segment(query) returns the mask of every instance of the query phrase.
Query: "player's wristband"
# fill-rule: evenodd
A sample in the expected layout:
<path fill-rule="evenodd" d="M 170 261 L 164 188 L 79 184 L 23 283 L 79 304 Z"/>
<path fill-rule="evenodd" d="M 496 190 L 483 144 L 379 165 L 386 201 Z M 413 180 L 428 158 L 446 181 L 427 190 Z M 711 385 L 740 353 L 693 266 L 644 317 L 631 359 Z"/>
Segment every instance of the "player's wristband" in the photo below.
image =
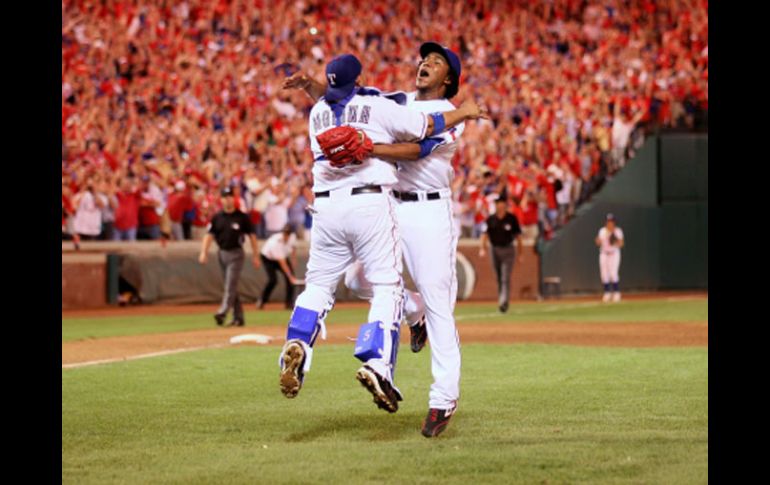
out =
<path fill-rule="evenodd" d="M 446 125 L 444 115 L 441 113 L 433 113 L 429 115 L 433 118 L 434 124 L 433 135 L 441 133 L 445 129 Z"/>
<path fill-rule="evenodd" d="M 418 144 L 419 144 L 420 148 L 419 158 L 423 158 L 432 152 L 435 147 L 443 141 L 440 137 L 432 137 L 434 138 L 429 138 L 421 140 Z"/>

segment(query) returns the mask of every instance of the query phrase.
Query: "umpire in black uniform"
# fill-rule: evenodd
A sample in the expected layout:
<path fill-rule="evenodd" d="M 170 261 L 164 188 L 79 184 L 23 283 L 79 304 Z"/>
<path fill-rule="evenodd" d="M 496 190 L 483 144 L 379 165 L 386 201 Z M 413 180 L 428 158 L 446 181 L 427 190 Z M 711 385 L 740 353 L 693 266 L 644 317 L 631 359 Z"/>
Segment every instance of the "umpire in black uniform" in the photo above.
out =
<path fill-rule="evenodd" d="M 235 208 L 235 202 L 232 187 L 225 187 L 221 192 L 222 210 L 214 215 L 208 227 L 208 231 L 203 240 L 199 260 L 200 264 L 206 264 L 208 257 L 208 252 L 211 242 L 215 239 L 219 248 L 218 259 L 224 278 L 224 292 L 221 305 L 214 317 L 218 326 L 223 324 L 227 314 L 232 308 L 233 312 L 233 319 L 228 325 L 235 326 L 243 326 L 245 322 L 242 304 L 237 291 L 238 282 L 242 271 L 245 259 L 245 253 L 242 247 L 245 237 L 249 238 L 252 249 L 252 262 L 255 268 L 259 268 L 260 262 L 258 244 L 249 216 Z"/>
<path fill-rule="evenodd" d="M 508 211 L 507 200 L 501 196 L 495 201 L 495 213 L 486 219 L 486 231 L 481 234 L 479 255 L 483 257 L 486 253 L 487 239 L 492 244 L 492 261 L 497 277 L 499 310 L 504 313 L 508 310 L 510 295 L 510 281 L 516 254 L 513 242 L 516 238 L 520 263 L 522 256 L 522 246 L 521 229 L 517 217 Z"/>

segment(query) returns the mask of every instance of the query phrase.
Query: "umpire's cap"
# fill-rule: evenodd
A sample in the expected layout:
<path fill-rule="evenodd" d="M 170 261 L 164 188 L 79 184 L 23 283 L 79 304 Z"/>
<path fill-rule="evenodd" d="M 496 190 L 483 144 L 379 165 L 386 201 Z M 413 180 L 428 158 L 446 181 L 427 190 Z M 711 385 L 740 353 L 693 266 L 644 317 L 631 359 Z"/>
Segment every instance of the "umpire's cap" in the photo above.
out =
<path fill-rule="evenodd" d="M 222 189 L 220 195 L 222 196 L 220 197 L 234 196 L 233 190 L 232 187 L 228 186 Z"/>
<path fill-rule="evenodd" d="M 356 81 L 362 70 L 362 66 L 359 60 L 353 54 L 345 54 L 335 58 L 326 65 L 326 74 L 328 85 L 324 96 L 326 101 L 333 103 L 341 100 L 350 94 L 355 87 Z"/>
<path fill-rule="evenodd" d="M 450 67 L 450 71 L 453 75 L 452 82 L 446 87 L 445 96 L 448 100 L 458 93 L 461 70 L 461 64 L 458 56 L 451 50 L 435 42 L 424 42 L 420 48 L 420 54 L 423 59 L 431 52 L 435 52 L 443 56 L 447 61 Z"/>

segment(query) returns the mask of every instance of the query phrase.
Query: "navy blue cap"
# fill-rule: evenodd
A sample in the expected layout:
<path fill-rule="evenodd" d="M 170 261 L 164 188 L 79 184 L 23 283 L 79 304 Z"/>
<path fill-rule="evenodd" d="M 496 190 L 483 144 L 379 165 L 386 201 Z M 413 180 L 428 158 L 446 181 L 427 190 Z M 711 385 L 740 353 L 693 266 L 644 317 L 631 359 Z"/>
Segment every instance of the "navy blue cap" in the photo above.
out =
<path fill-rule="evenodd" d="M 359 60 L 353 54 L 345 54 L 335 58 L 326 65 L 326 74 L 328 85 L 324 96 L 327 102 L 335 102 L 344 98 L 350 94 L 355 87 L 356 81 L 362 70 L 362 66 Z"/>
<path fill-rule="evenodd" d="M 451 71 L 454 75 L 454 77 L 451 84 L 446 87 L 445 96 L 448 100 L 457 94 L 459 87 L 459 81 L 461 73 L 461 65 L 459 57 L 451 50 L 435 42 L 424 42 L 420 48 L 420 54 L 422 58 L 424 58 L 433 51 L 443 56 L 447 61 Z"/>

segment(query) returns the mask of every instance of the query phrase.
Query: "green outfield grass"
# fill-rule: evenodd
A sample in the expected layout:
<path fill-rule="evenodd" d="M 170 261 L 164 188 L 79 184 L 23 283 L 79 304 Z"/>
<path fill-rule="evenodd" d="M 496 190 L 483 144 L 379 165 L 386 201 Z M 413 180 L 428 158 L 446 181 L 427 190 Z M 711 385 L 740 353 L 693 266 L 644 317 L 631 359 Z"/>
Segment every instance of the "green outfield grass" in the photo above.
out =
<path fill-rule="evenodd" d="M 312 369 L 298 398 L 287 400 L 278 391 L 278 348 L 251 346 L 208 350 L 62 371 L 62 483 L 84 484 L 141 483 L 395 483 L 702 484 L 708 482 L 708 348 L 621 349 L 539 345 L 463 345 L 462 399 L 458 413 L 443 436 L 428 441 L 418 431 L 427 409 L 427 392 L 431 381 L 429 352 L 413 354 L 405 347 L 400 354 L 397 382 L 406 397 L 398 413 L 391 415 L 377 409 L 366 391 L 353 379 L 358 363 L 352 356 L 352 345 L 321 345 L 316 350 Z"/>
<path fill-rule="evenodd" d="M 582 322 L 586 321 L 611 323 L 663 321 L 678 322 L 694 321 L 703 322 L 708 320 L 708 300 L 704 298 L 685 300 L 671 300 L 663 298 L 657 300 L 627 301 L 615 304 L 604 304 L 593 301 L 560 303 L 556 302 L 524 303 L 513 304 L 506 314 L 500 314 L 494 304 L 462 303 L 458 305 L 455 312 L 458 322 L 466 324 L 495 322 L 500 323 L 542 322 L 547 321 Z M 66 341 L 113 336 L 174 332 L 198 329 L 209 329 L 215 326 L 210 310 L 203 308 L 199 314 L 82 318 L 66 318 L 62 320 L 62 340 Z M 247 327 L 257 327 L 261 325 L 285 325 L 291 313 L 287 310 L 275 310 L 265 311 L 247 310 L 246 315 Z M 360 323 L 366 320 L 367 309 L 336 308 L 330 314 L 326 323 Z"/>

